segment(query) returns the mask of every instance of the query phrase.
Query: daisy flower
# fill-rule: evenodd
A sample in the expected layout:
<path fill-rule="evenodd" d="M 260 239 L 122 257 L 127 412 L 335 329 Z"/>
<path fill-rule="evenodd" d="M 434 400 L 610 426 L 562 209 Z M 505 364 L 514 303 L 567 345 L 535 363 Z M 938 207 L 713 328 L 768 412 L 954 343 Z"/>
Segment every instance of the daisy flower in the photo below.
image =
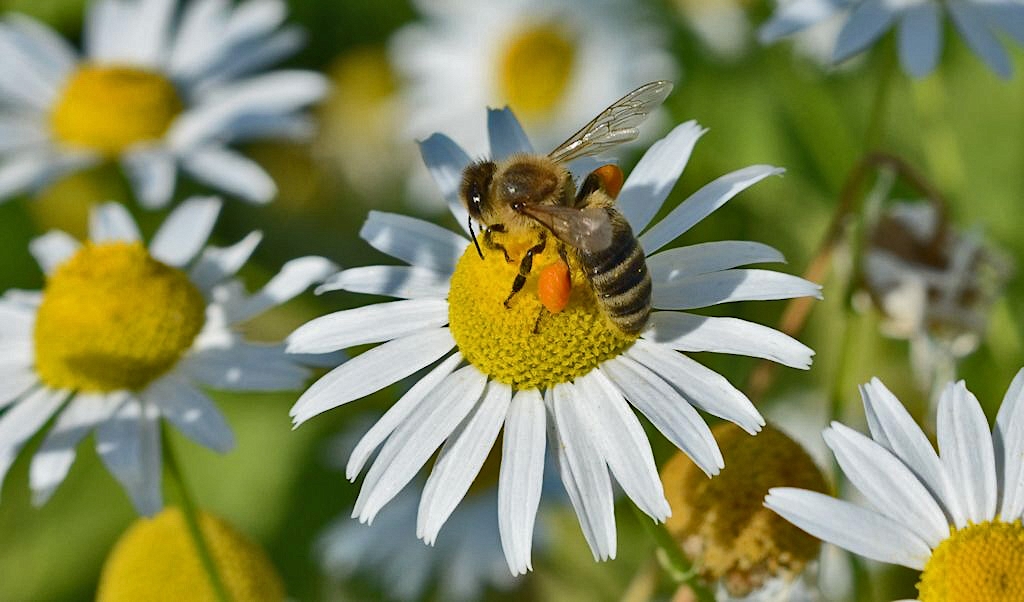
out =
<path fill-rule="evenodd" d="M 178 167 L 200 182 L 251 202 L 266 203 L 276 195 L 275 184 L 262 168 L 227 145 L 264 137 L 299 137 L 311 133 L 310 122 L 297 111 L 321 98 L 327 89 L 323 75 L 298 69 L 256 73 L 298 50 L 304 34 L 295 27 L 281 27 L 287 13 L 283 0 L 247 0 L 235 6 L 220 0 L 194 0 L 179 12 L 177 0 L 96 0 L 85 16 L 84 49 L 81 56 L 58 34 L 34 19 L 11 13 L 0 24 L 0 53 L 6 58 L 0 68 L 0 200 L 37 189 L 64 174 L 103 161 L 121 162 L 142 206 L 162 207 L 172 199 Z"/>
<path fill-rule="evenodd" d="M 52 231 L 32 241 L 30 248 L 48 278 L 41 292 L 9 291 L 0 299 L 0 417 L 0 483 L 25 443 L 55 416 L 54 422 L 31 462 L 29 482 L 36 505 L 47 501 L 70 470 L 78 443 L 93 430 L 100 459 L 128 493 L 139 513 L 152 514 L 161 509 L 161 417 L 199 444 L 224 453 L 234 445 L 233 434 L 212 401 L 198 387 L 256 391 L 293 390 L 302 386 L 309 372 L 279 346 L 246 342 L 234 326 L 294 297 L 337 268 L 320 257 L 305 257 L 291 261 L 258 292 L 249 296 L 235 276 L 262 238 L 256 231 L 227 248 L 204 247 L 222 205 L 217 198 L 191 198 L 169 215 L 146 248 L 136 225 L 124 206 L 112 203 L 100 206 L 91 212 L 89 241 L 80 244 L 64 232 Z"/>
<path fill-rule="evenodd" d="M 893 338 L 909 340 L 914 371 L 923 388 L 930 389 L 937 376 L 944 376 L 939 382 L 944 383 L 953 372 L 956 361 L 977 349 L 987 327 L 989 316 L 1012 270 L 1009 258 L 1003 253 L 986 245 L 978 232 L 963 232 L 950 222 L 936 204 L 925 201 L 910 202 L 901 201 L 890 204 L 873 227 L 862 261 L 863 282 L 872 300 L 884 317 L 881 327 L 884 334 Z"/>
<path fill-rule="evenodd" d="M 584 123 L 605 108 L 604 100 L 649 81 L 674 78 L 676 71 L 675 61 L 667 50 L 668 37 L 645 16 L 641 7 L 610 0 L 583 3 L 577 0 L 514 0 L 496 3 L 467 0 L 415 0 L 423 20 L 400 29 L 391 40 L 392 60 L 399 74 L 407 80 L 406 99 L 409 123 L 403 137 L 423 138 L 438 130 L 449 132 L 476 156 L 488 150 L 483 123 L 465 116 L 478 114 L 478 107 L 508 105 L 522 118 L 527 130 L 540 146 L 552 148 L 568 135 L 559 126 L 566 123 Z"/>
<path fill-rule="evenodd" d="M 1024 599 L 1024 528 L 1021 524 L 1024 500 L 1024 369 L 1016 375 L 1004 398 L 991 433 L 982 407 L 962 381 L 948 384 L 940 396 L 937 419 L 938 454 L 925 434 L 895 396 L 877 378 L 860 388 L 870 432 L 870 438 L 836 422 L 823 434 L 844 474 L 868 502 L 867 508 L 815 492 L 792 488 L 771 489 L 764 504 L 807 532 L 861 556 L 922 571 L 917 587 L 920 601 L 955 600 L 962 602 Z"/>
<path fill-rule="evenodd" d="M 498 436 L 503 431 L 498 497 L 498 517 L 502 546 L 513 575 L 529 571 L 531 540 L 547 450 L 557 459 L 562 480 L 596 559 L 614 558 L 616 551 L 611 475 L 642 510 L 660 522 L 670 514 L 649 443 L 630 403 L 711 476 L 722 468 L 722 456 L 697 407 L 757 433 L 764 421 L 747 398 L 718 374 L 677 351 L 711 351 L 763 357 L 797 368 L 808 368 L 813 351 L 773 329 L 733 318 L 706 317 L 678 311 L 656 311 L 640 337 L 624 335 L 602 315 L 585 277 L 576 267 L 568 307 L 538 322 L 537 273 L 560 259 L 554 244 L 534 257 L 534 269 L 521 294 L 506 308 L 504 302 L 519 268 L 492 251 L 481 259 L 466 236 L 414 218 L 372 211 L 360 234 L 373 247 L 410 265 L 350 268 L 337 274 L 317 290 L 346 290 L 402 299 L 330 314 L 302 326 L 288 338 L 290 352 L 321 353 L 369 343 L 384 343 L 347 361 L 310 386 L 291 410 L 295 425 L 424 370 L 418 380 L 365 435 L 350 456 L 346 476 L 355 480 L 377 447 L 381 447 L 363 483 L 352 515 L 367 523 L 412 480 L 437 449 L 441 449 L 420 500 L 416 534 L 430 544 L 470 486 Z M 782 261 L 780 253 L 762 244 L 737 241 L 713 242 L 657 252 L 744 189 L 782 170 L 769 166 L 752 166 L 724 176 L 703 187 L 649 229 L 704 130 L 691 121 L 679 126 L 646 153 L 623 186 L 617 206 L 639 236 L 653 281 L 653 307 L 662 310 L 687 310 L 736 301 L 818 296 L 819 286 L 796 277 L 762 269 L 738 269 L 743 264 Z M 420 144 L 423 157 L 460 225 L 468 222 L 458 191 L 469 156 L 449 138 L 438 133 Z M 508 109 L 488 113 L 491 156 L 499 160 L 517 152 L 534 152 L 517 120 Z M 510 253 L 523 241 L 507 240 Z"/>
<path fill-rule="evenodd" d="M 969 47 L 995 72 L 1005 78 L 1011 75 L 1011 60 L 998 38 L 1000 33 L 1006 33 L 1018 43 L 1024 44 L 1024 5 L 1014 0 L 794 0 L 778 7 L 774 15 L 759 31 L 762 43 L 771 43 L 837 16 L 843 17 L 844 23 L 835 44 L 832 56 L 834 62 L 841 62 L 867 49 L 891 28 L 898 27 L 898 55 L 903 69 L 914 77 L 922 77 L 932 72 L 938 63 L 942 47 L 944 13 L 948 13 L 954 25 Z"/>

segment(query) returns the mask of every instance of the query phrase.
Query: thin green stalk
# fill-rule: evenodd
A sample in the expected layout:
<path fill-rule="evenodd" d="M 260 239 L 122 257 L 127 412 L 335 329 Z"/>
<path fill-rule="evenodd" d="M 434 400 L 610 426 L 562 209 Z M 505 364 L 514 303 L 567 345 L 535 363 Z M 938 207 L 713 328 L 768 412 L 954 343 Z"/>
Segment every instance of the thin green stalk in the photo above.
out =
<path fill-rule="evenodd" d="M 218 602 L 232 602 L 218 571 L 210 547 L 204 536 L 200 527 L 197 507 L 190 491 L 185 482 L 165 427 L 163 449 L 164 462 L 169 476 L 174 482 L 179 493 L 181 508 L 191 537 L 194 543 L 202 565 L 208 577 Z"/>
<path fill-rule="evenodd" d="M 878 75 L 878 80 L 867 125 L 865 136 L 865 153 L 869 153 L 877 147 L 881 141 L 884 130 L 888 107 L 888 102 L 891 95 L 893 81 L 898 68 L 896 51 L 890 39 L 881 48 L 881 64 Z"/>
<path fill-rule="evenodd" d="M 636 516 L 644 530 L 657 546 L 656 557 L 662 568 L 677 585 L 688 585 L 700 602 L 714 602 L 714 596 L 698 579 L 698 572 L 682 552 L 677 541 L 670 534 L 663 523 L 656 523 L 636 507 L 631 505 Z"/>

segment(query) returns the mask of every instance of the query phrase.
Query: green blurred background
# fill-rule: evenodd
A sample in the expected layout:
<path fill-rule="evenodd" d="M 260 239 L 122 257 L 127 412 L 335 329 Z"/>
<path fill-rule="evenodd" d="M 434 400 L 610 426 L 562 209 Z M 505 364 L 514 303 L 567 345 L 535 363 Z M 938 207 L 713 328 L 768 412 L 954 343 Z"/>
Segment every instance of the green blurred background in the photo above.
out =
<path fill-rule="evenodd" d="M 756 185 L 687 234 L 681 244 L 720 239 L 753 239 L 779 248 L 790 261 L 785 271 L 801 274 L 822 237 L 847 174 L 865 148 L 866 127 L 885 44 L 852 68 L 830 73 L 794 56 L 788 44 L 757 48 L 734 60 L 718 59 L 702 45 L 674 4 L 645 2 L 670 29 L 672 50 L 684 71 L 667 106 L 674 123 L 694 118 L 709 128 L 666 206 L 670 208 L 709 180 L 749 164 L 770 163 L 788 168 L 785 176 Z M 331 412 L 292 431 L 287 412 L 297 395 L 215 395 L 238 438 L 238 448 L 223 457 L 175 436 L 186 476 L 201 503 L 265 545 L 295 599 L 323 599 L 329 590 L 314 562 L 311 543 L 326 523 L 350 507 L 358 488 L 325 464 L 326 441 L 355 417 L 393 402 L 396 391 L 387 391 Z M 1021 266 L 1024 253 L 1024 77 L 999 80 L 950 31 L 942 64 L 937 73 L 916 82 L 898 73 L 887 105 L 880 147 L 902 157 L 938 185 L 951 202 L 953 218 L 963 226 L 978 225 Z M 83 444 L 70 475 L 47 506 L 30 506 L 26 471 L 38 436 L 25 450 L 4 484 L 0 505 L 0 600 L 91 600 L 105 554 L 135 515 L 125 495 L 98 461 L 90 440 Z M 215 243 L 233 242 L 252 229 L 264 230 L 265 239 L 243 276 L 251 288 L 262 284 L 284 261 L 309 252 L 327 256 L 347 267 L 387 261 L 357 238 L 358 229 L 368 208 L 417 212 L 396 186 L 368 192 L 340 177 L 306 145 L 261 143 L 246 149 L 279 181 L 280 199 L 263 208 L 228 201 L 215 234 Z M 514 593 L 494 594 L 495 599 L 617 600 L 652 549 L 624 501 L 619 509 L 619 560 L 595 565 L 568 507 L 556 512 L 553 548 L 535 554 L 535 569 Z M 87 202 L 112 198 L 130 203 L 126 185 L 117 170 L 99 169 L 48 188 L 38 199 L 19 198 L 0 206 L 0 288 L 41 288 L 43 278 L 27 250 L 29 239 L 54 226 L 81 234 Z M 333 0 L 291 0 L 292 20 L 308 29 L 309 46 L 289 64 L 326 71 L 345 53 L 383 46 L 391 32 L 417 15 L 405 1 L 341 2 Z M 1024 363 L 1020 341 L 1024 291 L 1020 279 L 1013 279 L 996 309 L 984 345 L 962 363 L 960 373 L 992 415 L 1014 372 Z M 838 277 L 831 278 L 801 339 L 818 352 L 810 373 L 783 369 L 764 404 L 787 403 L 796 396 L 824 405 L 837 370 L 837 332 L 846 316 Z M 852 423 L 861 420 L 855 385 L 877 375 L 906 403 L 925 403 L 910 374 L 906 342 L 883 339 L 877 332 L 878 317 L 869 313 L 854 319 L 855 352 L 843 381 L 844 406 Z M 249 325 L 253 337 L 276 341 L 313 316 L 367 302 L 364 298 L 334 292 L 318 299 L 309 293 Z M 78 39 L 84 2 L 77 0 L 0 0 L 0 10 L 25 12 L 53 24 L 72 39 Z M 697 358 L 741 386 L 755 364 L 751 359 L 709 356 Z M 715 310 L 773 325 L 784 303 L 742 304 Z M 914 596 L 914 574 L 895 570 L 885 593 L 890 598 Z M 346 600 L 374 597 L 371 584 L 356 582 L 333 594 Z M 656 433 L 651 438 L 659 463 L 671 456 L 670 445 Z M 143 214 L 144 233 L 151 234 L 163 215 Z M 757 3 L 749 9 L 758 23 L 768 15 L 768 6 Z M 1024 70 L 1024 52 L 1012 51 L 1017 72 Z M 449 217 L 427 216 L 453 226 Z"/>

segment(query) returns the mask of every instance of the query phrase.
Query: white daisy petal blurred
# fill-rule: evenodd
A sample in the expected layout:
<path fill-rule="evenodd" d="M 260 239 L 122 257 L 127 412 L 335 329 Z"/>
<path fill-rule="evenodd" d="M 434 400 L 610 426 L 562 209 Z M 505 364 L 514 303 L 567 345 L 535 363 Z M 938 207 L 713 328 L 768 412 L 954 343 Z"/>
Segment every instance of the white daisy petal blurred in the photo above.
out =
<path fill-rule="evenodd" d="M 177 170 L 182 167 L 200 182 L 252 202 L 268 202 L 277 189 L 260 167 L 231 150 L 210 145 L 308 133 L 308 129 L 294 127 L 301 112 L 327 94 L 326 77 L 310 71 L 283 70 L 259 73 L 298 50 L 306 39 L 299 28 L 283 25 L 287 10 L 283 0 L 264 0 L 233 5 L 219 0 L 199 0 L 185 4 L 177 0 L 97 0 L 86 11 L 81 56 L 48 27 L 25 16 L 10 14 L 0 24 L 0 53 L 9 58 L 0 68 L 0 97 L 11 102 L 0 111 L 0 121 L 10 116 L 25 120 L 21 139 L 2 143 L 12 151 L 0 167 L 0 201 L 22 193 L 34 193 L 64 173 L 84 167 L 80 155 L 120 161 L 142 206 L 149 208 L 165 207 L 173 199 Z M 181 19 L 175 17 L 183 4 Z"/>
<path fill-rule="evenodd" d="M 997 467 L 1002 500 L 999 513 L 1003 520 L 1013 520 L 1020 517 L 1024 511 L 1024 409 L 1021 404 L 1024 400 L 1024 370 L 1020 370 L 1009 387 L 1001 405 L 993 432 L 993 441 L 996 458 L 1002 462 Z"/>
<path fill-rule="evenodd" d="M 937 457 L 927 438 L 895 397 L 876 379 L 861 388 L 872 439 L 834 422 L 824 435 L 845 475 L 867 500 L 872 510 L 805 489 L 779 488 L 770 490 L 764 505 L 807 532 L 861 556 L 922 571 L 917 587 L 921 600 L 949 599 L 966 600 L 1018 599 L 1024 590 L 1024 578 L 1018 570 L 1024 551 L 1024 528 L 1012 509 L 1006 514 L 1006 507 L 1021 489 L 1018 451 L 1021 446 L 1016 415 L 1023 380 L 1018 376 L 1010 386 L 997 419 L 994 442 L 980 404 L 962 381 L 945 386 L 938 408 L 937 439 L 942 458 Z M 997 507 L 1001 499 L 1004 504 L 1002 514 Z"/>
<path fill-rule="evenodd" d="M 321 257 L 300 258 L 285 268 L 259 293 L 247 299 L 240 281 L 214 286 L 240 269 L 260 238 L 249 236 L 229 251 L 203 249 L 221 205 L 220 199 L 199 197 L 187 200 L 166 219 L 147 249 L 140 238 L 138 227 L 126 208 L 112 203 L 93 207 L 90 218 L 91 239 L 85 245 L 56 230 L 32 241 L 29 246 L 47 275 L 47 287 L 39 294 L 9 290 L 0 300 L 0 439 L 0 483 L 25 440 L 57 416 L 31 462 L 29 483 L 35 504 L 47 502 L 70 471 L 80 442 L 95 431 L 97 450 L 104 464 L 121 484 L 140 513 L 153 514 L 161 509 L 162 458 L 160 429 L 164 420 L 201 445 L 224 452 L 234 444 L 231 430 L 213 402 L 199 387 L 233 390 L 266 391 L 297 389 L 307 382 L 309 371 L 301 356 L 286 355 L 283 345 L 251 344 L 226 321 L 224 295 L 235 302 L 241 316 L 252 317 L 300 293 L 337 267 Z"/>
<path fill-rule="evenodd" d="M 438 447 L 443 450 L 421 500 L 417 535 L 440 546 L 458 511 L 459 503 L 504 422 L 497 520 L 507 570 L 515 575 L 531 570 L 531 547 L 546 448 L 550 450 L 595 559 L 613 558 L 617 547 L 612 491 L 612 476 L 643 511 L 659 522 L 669 514 L 650 444 L 633 407 L 710 475 L 720 472 L 724 458 L 698 409 L 734 422 L 753 435 L 765 422 L 747 398 L 723 377 L 677 350 L 726 352 L 766 358 L 805 369 L 813 353 L 798 342 L 768 328 L 738 320 L 690 315 L 646 321 L 628 336 L 604 316 L 580 267 L 571 266 L 568 304 L 554 310 L 542 305 L 538 275 L 560 260 L 558 244 L 537 245 L 535 232 L 481 234 L 481 253 L 462 235 L 414 218 L 373 211 L 361 230 L 364 241 L 408 265 L 350 268 L 331 277 L 320 289 L 370 293 L 402 299 L 322 316 L 299 328 L 289 339 L 289 350 L 302 353 L 334 351 L 355 345 L 381 343 L 349 359 L 312 385 L 291 409 L 296 424 L 424 370 L 424 374 L 364 436 L 350 456 L 345 476 L 356 479 L 376 449 L 381 448 L 364 482 L 352 516 L 368 522 L 412 479 Z M 795 277 L 764 270 L 736 270 L 742 264 L 783 261 L 779 252 L 759 243 L 728 241 L 665 251 L 651 259 L 653 299 L 669 296 L 690 301 L 693 308 L 735 300 L 819 295 L 819 287 Z M 624 184 L 638 223 L 650 220 L 673 187 L 703 129 L 689 122 L 654 147 Z M 748 186 L 780 170 L 766 165 L 738 171 L 702 189 L 650 230 L 661 248 Z M 421 143 L 421 151 L 443 195 L 465 215 L 458 189 L 469 154 L 439 133 Z M 498 156 L 533 148 L 509 109 L 488 113 L 490 145 Z M 520 270 L 516 259 L 534 246 L 520 292 L 508 294 Z"/>
<path fill-rule="evenodd" d="M 841 20 L 842 28 L 832 50 L 833 62 L 842 62 L 870 48 L 893 27 L 898 27 L 898 52 L 901 66 L 911 77 L 925 77 L 938 65 L 942 51 L 943 20 L 946 13 L 968 46 L 1000 77 L 1009 78 L 1012 72 L 1011 61 L 997 34 L 1006 32 L 1019 43 L 1024 43 L 1024 9 L 1014 0 L 780 0 L 774 16 L 760 28 L 761 43 L 770 43 L 808 29 L 820 29 L 828 21 Z"/>

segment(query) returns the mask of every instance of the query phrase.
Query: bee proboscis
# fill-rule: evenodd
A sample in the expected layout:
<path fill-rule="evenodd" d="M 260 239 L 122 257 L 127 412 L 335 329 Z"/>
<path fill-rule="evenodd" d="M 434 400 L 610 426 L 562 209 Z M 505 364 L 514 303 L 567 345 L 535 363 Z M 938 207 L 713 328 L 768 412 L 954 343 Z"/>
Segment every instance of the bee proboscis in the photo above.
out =
<path fill-rule="evenodd" d="M 527 234 L 535 236 L 536 242 L 526 250 L 519 262 L 519 269 L 505 303 L 506 307 L 525 284 L 532 270 L 534 256 L 545 251 L 549 233 L 556 239 L 561 257 L 567 264 L 570 254 L 579 265 L 603 312 L 618 329 L 628 335 L 636 335 L 645 327 L 651 308 L 651 285 L 644 254 L 627 220 L 615 207 L 615 197 L 621 184 L 621 172 L 604 166 L 590 173 L 577 188 L 566 164 L 573 160 L 597 155 L 638 136 L 638 125 L 662 104 L 673 88 L 670 81 L 656 81 L 641 86 L 614 103 L 549 154 L 517 154 L 498 162 L 487 160 L 474 162 L 464 170 L 461 197 L 469 213 L 469 228 L 478 253 L 484 255 L 473 228 L 473 220 L 483 225 L 482 240 L 485 248 L 509 256 L 503 245 L 495 239 L 497 234 L 516 236 Z"/>

